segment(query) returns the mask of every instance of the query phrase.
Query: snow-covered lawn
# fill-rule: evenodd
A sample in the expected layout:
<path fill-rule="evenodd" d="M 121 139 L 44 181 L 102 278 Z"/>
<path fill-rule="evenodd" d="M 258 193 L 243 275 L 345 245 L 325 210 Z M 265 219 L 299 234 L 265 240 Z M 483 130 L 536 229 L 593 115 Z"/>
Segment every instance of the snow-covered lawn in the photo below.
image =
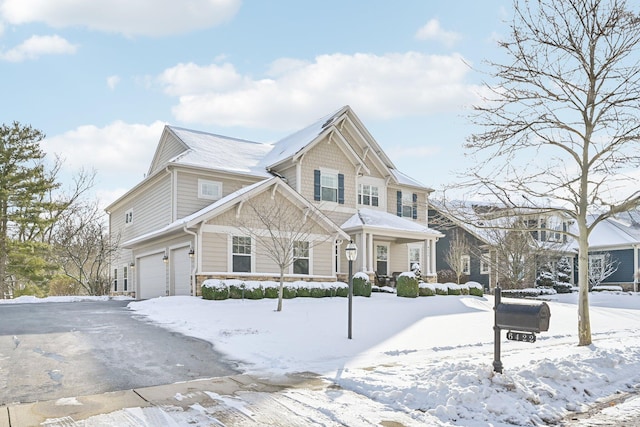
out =
<path fill-rule="evenodd" d="M 630 416 L 640 420 L 640 398 L 620 405 L 606 404 L 608 398 L 636 392 L 640 382 L 640 295 L 620 292 L 590 293 L 593 346 L 577 347 L 577 294 L 545 296 L 552 310 L 550 331 L 538 335 L 537 343 L 511 342 L 502 334 L 503 375 L 493 373 L 493 297 L 442 296 L 408 299 L 385 293 L 374 293 L 370 298 L 356 297 L 353 303 L 353 340 L 347 340 L 347 298 L 300 298 L 284 301 L 284 311 L 275 313 L 275 299 L 209 301 L 191 297 L 170 297 L 131 302 L 129 306 L 138 316 L 176 331 L 209 341 L 231 359 L 240 361 L 242 370 L 263 377 L 274 377 L 295 372 L 314 372 L 340 385 L 341 389 L 330 390 L 298 389 L 272 399 L 294 406 L 302 419 L 312 420 L 317 416 L 319 425 L 377 425 L 391 413 L 400 414 L 403 425 L 466 426 L 546 425 L 558 423 L 572 411 L 583 412 L 596 404 L 607 409 L 600 414 L 597 425 L 616 425 Z M 214 413 L 197 405 L 186 411 L 169 410 L 163 416 L 174 425 L 197 426 L 218 425 Z M 153 419 L 158 408 L 131 408 L 83 420 L 82 426 L 113 425 L 115 420 L 130 419 L 130 412 L 135 410 L 141 425 L 150 426 L 144 419 Z M 249 407 L 264 399 L 251 394 L 220 399 L 239 399 L 239 404 Z M 17 302 L 71 301 L 76 299 L 63 297 L 39 300 L 26 297 Z"/>
<path fill-rule="evenodd" d="M 603 292 L 590 294 L 593 346 L 577 347 L 577 294 L 547 296 L 551 310 L 551 325 L 548 332 L 540 334 L 536 343 L 511 342 L 502 337 L 503 374 L 493 373 L 493 297 L 443 296 L 408 299 L 389 294 L 373 294 L 371 298 L 356 297 L 353 304 L 353 340 L 347 340 L 347 298 L 300 298 L 284 301 L 284 311 L 275 313 L 276 300 L 240 300 L 208 301 L 191 297 L 170 297 L 130 303 L 130 308 L 147 319 L 179 332 L 206 340 L 232 359 L 241 361 L 245 372 L 265 376 L 308 371 L 319 373 L 346 389 L 368 397 L 378 405 L 408 414 L 418 422 L 436 425 L 494 426 L 511 424 L 528 425 L 556 423 L 573 411 L 584 411 L 595 402 L 620 392 L 634 392 L 640 383 L 640 296 L 636 294 Z M 352 409 L 367 412 L 367 406 Z"/>

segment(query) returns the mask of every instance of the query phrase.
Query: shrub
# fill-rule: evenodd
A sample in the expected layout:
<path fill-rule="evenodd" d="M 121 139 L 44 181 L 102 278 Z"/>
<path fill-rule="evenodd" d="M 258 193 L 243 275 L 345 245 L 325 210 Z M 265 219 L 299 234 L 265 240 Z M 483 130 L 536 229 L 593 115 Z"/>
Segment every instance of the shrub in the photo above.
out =
<path fill-rule="evenodd" d="M 348 285 L 344 283 L 339 283 L 337 287 L 336 288 L 336 296 L 343 297 L 348 297 Z"/>
<path fill-rule="evenodd" d="M 422 283 L 419 284 L 419 296 L 435 296 L 436 294 L 436 290 L 434 285 L 432 284 L 422 282 Z"/>
<path fill-rule="evenodd" d="M 445 284 L 447 287 L 447 294 L 450 295 L 461 295 L 461 286 L 451 282 Z"/>
<path fill-rule="evenodd" d="M 308 296 L 315 298 L 319 298 L 327 296 L 331 296 L 330 293 L 330 289 L 317 287 L 315 287 L 310 289 L 310 295 Z M 329 294 L 327 294 L 327 290 L 329 290 Z M 299 293 L 298 296 L 300 296 Z"/>
<path fill-rule="evenodd" d="M 457 279 L 456 273 L 452 270 L 439 270 L 441 271 L 437 271 L 437 279 L 439 283 L 455 282 Z"/>
<path fill-rule="evenodd" d="M 244 283 L 238 283 L 236 284 L 230 284 L 229 287 L 229 298 L 234 299 L 244 299 L 245 297 L 245 287 Z"/>
<path fill-rule="evenodd" d="M 297 297 L 310 297 L 312 289 L 317 289 L 315 288 L 311 288 L 307 285 L 303 284 L 301 284 L 297 286 Z"/>
<path fill-rule="evenodd" d="M 448 286 L 444 284 L 439 283 L 435 283 L 437 284 L 434 284 L 435 290 L 436 295 L 448 295 Z"/>
<path fill-rule="evenodd" d="M 419 286 L 418 281 L 413 273 L 403 273 L 398 277 L 397 288 L 397 297 L 403 297 L 416 298 L 419 294 Z"/>
<path fill-rule="evenodd" d="M 283 299 L 291 299 L 296 298 L 297 294 L 297 290 L 294 286 L 285 283 L 283 289 Z"/>
<path fill-rule="evenodd" d="M 361 276 L 354 276 L 352 280 L 353 280 L 353 296 L 361 296 L 370 297 L 372 290 L 372 285 L 368 280 Z"/>
<path fill-rule="evenodd" d="M 203 299 L 210 300 L 224 300 L 229 298 L 229 287 L 223 282 L 219 280 L 212 279 L 208 279 L 203 282 L 201 289 Z"/>
<path fill-rule="evenodd" d="M 559 282 L 559 281 L 554 283 L 553 288 L 557 293 L 571 293 L 573 289 L 573 285 L 571 283 L 563 282 Z"/>
<path fill-rule="evenodd" d="M 278 298 L 278 286 L 270 285 L 264 287 L 264 297 L 267 298 L 274 299 Z"/>
<path fill-rule="evenodd" d="M 466 283 L 467 286 L 469 291 L 469 295 L 482 297 L 484 294 L 484 290 L 483 285 L 477 282 L 472 281 Z"/>

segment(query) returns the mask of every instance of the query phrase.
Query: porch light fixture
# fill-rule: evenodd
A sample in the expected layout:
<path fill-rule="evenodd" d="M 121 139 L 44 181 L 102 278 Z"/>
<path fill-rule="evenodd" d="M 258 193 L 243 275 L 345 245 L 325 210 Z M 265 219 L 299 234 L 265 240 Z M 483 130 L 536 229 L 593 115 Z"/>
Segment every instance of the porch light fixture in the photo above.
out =
<path fill-rule="evenodd" d="M 135 268 L 135 263 L 133 262 L 131 262 L 129 266 L 131 267 L 129 268 Z"/>
<path fill-rule="evenodd" d="M 194 247 L 190 247 L 188 254 L 190 258 L 194 258 L 195 252 L 193 248 Z"/>
<path fill-rule="evenodd" d="M 353 261 L 355 261 L 357 257 L 357 247 L 352 240 L 347 245 L 345 249 L 345 254 L 347 259 L 349 263 L 349 271 L 348 278 L 349 282 L 348 293 L 348 339 L 352 339 L 352 310 L 353 288 Z"/>
<path fill-rule="evenodd" d="M 162 259 L 165 264 L 167 264 L 169 260 L 169 258 L 166 252 L 165 252 Z"/>

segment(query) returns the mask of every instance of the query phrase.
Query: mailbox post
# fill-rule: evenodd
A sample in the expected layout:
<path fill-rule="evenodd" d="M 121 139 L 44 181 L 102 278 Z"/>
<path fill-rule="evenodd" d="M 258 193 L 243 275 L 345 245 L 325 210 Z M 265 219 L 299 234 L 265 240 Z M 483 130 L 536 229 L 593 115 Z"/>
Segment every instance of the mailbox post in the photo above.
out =
<path fill-rule="evenodd" d="M 504 303 L 501 300 L 501 288 L 497 285 L 494 291 L 495 295 L 494 316 L 494 357 L 493 366 L 495 372 L 502 373 L 503 367 L 500 357 L 501 348 L 500 344 L 501 338 L 501 329 L 508 329 L 507 339 L 534 343 L 536 340 L 536 333 L 548 331 L 550 319 L 550 310 L 548 305 L 544 302 L 537 304 L 526 304 Z"/>

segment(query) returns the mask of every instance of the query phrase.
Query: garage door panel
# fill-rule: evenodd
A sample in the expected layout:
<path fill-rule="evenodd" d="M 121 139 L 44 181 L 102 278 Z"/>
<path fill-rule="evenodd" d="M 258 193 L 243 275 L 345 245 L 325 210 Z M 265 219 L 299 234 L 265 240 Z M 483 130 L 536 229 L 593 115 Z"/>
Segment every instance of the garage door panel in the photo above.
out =
<path fill-rule="evenodd" d="M 191 259 L 189 256 L 189 247 L 186 247 L 173 250 L 171 259 L 172 263 L 172 295 L 188 296 L 191 295 L 190 282 Z"/>
<path fill-rule="evenodd" d="M 139 258 L 139 292 L 138 299 L 144 299 L 155 298 L 161 296 L 166 296 L 166 266 L 162 259 L 162 253 L 159 253 Z"/>

